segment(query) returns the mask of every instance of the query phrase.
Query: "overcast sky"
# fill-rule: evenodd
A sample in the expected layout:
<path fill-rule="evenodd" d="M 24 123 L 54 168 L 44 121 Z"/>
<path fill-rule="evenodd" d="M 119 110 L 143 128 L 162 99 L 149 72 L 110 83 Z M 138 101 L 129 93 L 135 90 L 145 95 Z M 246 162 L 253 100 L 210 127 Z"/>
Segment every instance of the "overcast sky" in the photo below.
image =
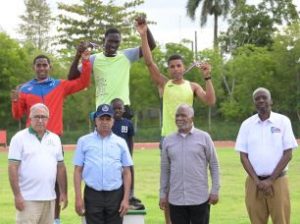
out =
<path fill-rule="evenodd" d="M 146 13 L 148 19 L 157 23 L 156 25 L 150 25 L 150 28 L 155 38 L 160 44 L 164 44 L 168 42 L 178 42 L 184 38 L 194 40 L 195 32 L 197 30 L 198 42 L 198 49 L 212 48 L 213 36 L 213 23 L 212 18 L 209 19 L 207 25 L 201 29 L 199 23 L 199 18 L 192 22 L 186 15 L 186 8 L 185 8 L 187 0 L 146 0 L 143 5 L 138 7 L 138 11 L 142 11 Z M 0 9 L 0 25 L 3 30 L 8 33 L 11 37 L 16 38 L 18 37 L 17 28 L 20 23 L 19 16 L 24 13 L 25 6 L 23 0 L 9 0 L 7 1 L 2 1 Z M 53 15 L 57 13 L 57 8 L 56 3 L 59 0 L 46 0 L 50 4 Z M 219 20 L 219 31 L 223 31 L 226 30 L 226 24 L 223 22 L 221 17 Z M 60 2 L 71 3 L 78 2 L 78 0 L 60 0 Z M 299 9 L 300 0 L 294 0 Z M 258 0 L 251 0 L 252 3 Z M 117 0 L 120 2 L 125 2 L 122 0 Z M 107 0 L 103 1 L 107 3 Z"/>

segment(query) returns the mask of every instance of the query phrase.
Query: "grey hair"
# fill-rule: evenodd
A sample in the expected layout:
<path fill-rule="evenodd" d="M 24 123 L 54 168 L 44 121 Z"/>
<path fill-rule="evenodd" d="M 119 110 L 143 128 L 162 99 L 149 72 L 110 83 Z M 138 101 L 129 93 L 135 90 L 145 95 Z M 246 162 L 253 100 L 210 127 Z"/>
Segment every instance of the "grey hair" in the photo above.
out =
<path fill-rule="evenodd" d="M 32 118 L 34 113 L 39 110 L 42 110 L 46 112 L 46 116 L 49 117 L 49 110 L 47 106 L 45 104 L 41 103 L 36 103 L 38 104 L 34 104 L 32 107 L 31 105 L 29 117 Z"/>
<path fill-rule="evenodd" d="M 177 111 L 180 109 L 185 109 L 187 111 L 188 115 L 189 118 L 193 118 L 194 116 L 194 111 L 193 107 L 187 104 L 180 104 L 177 108 L 176 112 Z"/>
<path fill-rule="evenodd" d="M 271 94 L 269 90 L 263 87 L 257 87 L 259 88 L 255 89 L 252 95 L 253 101 L 256 100 L 254 98 L 257 93 L 261 91 L 266 93 L 268 97 L 269 100 L 271 100 Z"/>

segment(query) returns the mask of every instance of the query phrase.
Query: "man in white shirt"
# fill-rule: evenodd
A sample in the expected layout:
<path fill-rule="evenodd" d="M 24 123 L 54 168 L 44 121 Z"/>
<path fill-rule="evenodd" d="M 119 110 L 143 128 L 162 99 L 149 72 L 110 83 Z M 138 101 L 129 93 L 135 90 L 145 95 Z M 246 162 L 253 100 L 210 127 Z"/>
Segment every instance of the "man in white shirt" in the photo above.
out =
<path fill-rule="evenodd" d="M 66 170 L 63 159 L 61 142 L 59 137 L 55 134 L 46 130 L 46 126 L 49 118 L 49 110 L 43 103 L 34 104 L 30 109 L 30 127 L 20 131 L 14 135 L 11 141 L 8 155 L 9 165 L 9 178 L 15 201 L 15 206 L 17 210 L 16 221 L 17 224 L 25 223 L 28 224 L 53 224 L 54 220 L 54 211 L 56 194 L 55 191 L 55 182 L 57 178 L 60 190 L 60 201 L 64 209 L 67 205 L 67 185 Z"/>
<path fill-rule="evenodd" d="M 249 217 L 252 224 L 267 224 L 270 215 L 273 223 L 274 224 L 290 224 L 290 205 L 288 183 L 288 179 L 286 175 L 288 162 L 292 159 L 292 151 L 298 146 L 292 130 L 291 123 L 288 117 L 271 111 L 272 102 L 270 90 L 260 87 L 253 92 L 253 101 L 256 107 L 257 113 L 244 121 L 241 126 L 238 134 L 235 148 L 240 154 L 240 158 L 244 168 L 248 174 L 246 182 L 246 197 L 245 201 Z"/>

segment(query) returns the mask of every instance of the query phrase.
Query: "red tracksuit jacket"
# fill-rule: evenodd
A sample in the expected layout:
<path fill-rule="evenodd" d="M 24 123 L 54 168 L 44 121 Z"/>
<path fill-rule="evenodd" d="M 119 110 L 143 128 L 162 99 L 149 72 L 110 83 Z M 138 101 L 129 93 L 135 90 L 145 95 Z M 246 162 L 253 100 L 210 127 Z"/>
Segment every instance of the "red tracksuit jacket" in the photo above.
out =
<path fill-rule="evenodd" d="M 26 127 L 30 125 L 29 115 L 31 106 L 37 103 L 41 103 L 45 104 L 48 108 L 50 113 L 50 117 L 47 125 L 47 129 L 61 136 L 63 132 L 63 103 L 65 98 L 69 95 L 77 92 L 89 86 L 91 74 L 91 64 L 89 60 L 83 60 L 82 66 L 82 70 L 81 74 L 79 78 L 74 80 L 62 80 L 54 79 L 50 77 L 46 80 L 42 82 L 38 82 L 34 79 L 22 85 L 20 89 L 19 96 L 18 100 L 12 102 L 12 114 L 14 118 L 18 120 L 25 114 L 27 118 Z"/>

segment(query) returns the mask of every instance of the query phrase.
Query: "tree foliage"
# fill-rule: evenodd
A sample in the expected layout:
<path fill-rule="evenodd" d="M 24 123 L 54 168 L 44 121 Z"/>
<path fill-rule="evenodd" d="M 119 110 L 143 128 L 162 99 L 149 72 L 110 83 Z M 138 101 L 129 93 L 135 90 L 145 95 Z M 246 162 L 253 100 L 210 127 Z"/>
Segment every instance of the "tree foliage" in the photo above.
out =
<path fill-rule="evenodd" d="M 137 15 L 137 11 L 131 10 L 136 6 L 142 4 L 144 0 L 135 0 L 119 5 L 114 4 L 114 0 L 110 0 L 107 4 L 100 0 L 81 0 L 79 4 L 66 4 L 62 2 L 58 3 L 58 8 L 61 12 L 58 16 L 59 25 L 58 29 L 59 33 L 59 44 L 65 45 L 67 49 L 74 47 L 81 41 L 86 40 L 95 42 L 102 46 L 104 35 L 107 28 L 114 27 L 120 30 L 123 39 L 123 43 L 129 45 L 137 39 L 130 38 L 133 34 L 134 19 Z M 124 44 L 123 47 L 127 47 Z"/>
<path fill-rule="evenodd" d="M 208 15 L 213 15 L 214 17 L 214 47 L 216 48 L 218 44 L 218 18 L 222 15 L 223 15 L 225 19 L 230 10 L 231 6 L 231 4 L 236 5 L 238 0 L 188 0 L 186 8 L 187 8 L 187 14 L 193 21 L 195 18 L 196 10 L 197 10 L 201 2 L 202 2 L 202 6 L 200 16 L 200 25 L 203 26 L 207 23 L 207 19 Z"/>
<path fill-rule="evenodd" d="M 24 0 L 25 8 L 25 14 L 20 16 L 20 17 L 23 22 L 19 27 L 19 32 L 25 36 L 25 42 L 30 42 L 37 48 L 45 51 L 49 49 L 49 45 L 51 41 L 50 32 L 51 34 L 51 25 L 53 21 L 50 8 L 46 1 L 47 0 Z"/>
<path fill-rule="evenodd" d="M 245 0 L 243 0 L 232 10 L 232 19 L 229 20 L 229 27 L 226 32 L 221 34 L 220 40 L 222 47 L 223 51 L 227 52 L 231 52 L 238 47 L 247 44 L 251 44 L 262 47 L 267 46 L 271 46 L 273 42 L 273 38 L 276 31 L 278 31 L 278 25 L 281 25 L 285 23 L 289 24 L 298 20 L 299 20 L 299 16 L 297 12 L 296 7 L 292 2 L 292 0 L 266 0 L 262 1 L 257 5 L 253 5 L 247 4 Z"/>

